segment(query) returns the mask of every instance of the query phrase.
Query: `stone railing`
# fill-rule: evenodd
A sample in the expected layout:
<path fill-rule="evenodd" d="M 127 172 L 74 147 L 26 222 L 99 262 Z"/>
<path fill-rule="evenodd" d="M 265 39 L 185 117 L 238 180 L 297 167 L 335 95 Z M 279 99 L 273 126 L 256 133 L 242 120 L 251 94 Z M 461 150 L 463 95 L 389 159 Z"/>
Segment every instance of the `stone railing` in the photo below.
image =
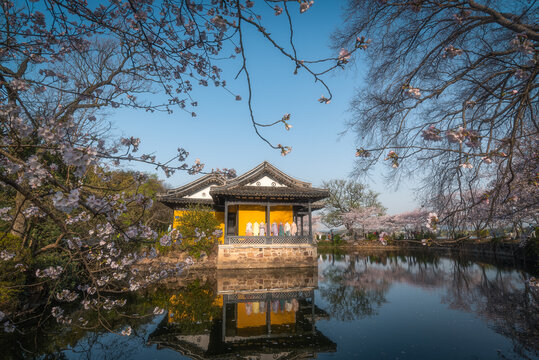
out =
<path fill-rule="evenodd" d="M 305 289 L 305 290 L 288 291 L 274 292 L 269 292 L 240 294 L 236 293 L 230 294 L 223 294 L 224 301 L 230 303 L 252 302 L 255 301 L 269 301 L 274 300 L 299 299 L 314 298 L 314 290 Z"/>
<path fill-rule="evenodd" d="M 308 244 L 312 243 L 312 236 L 307 235 L 301 236 L 225 236 L 224 241 L 224 245 L 233 244 L 249 245 L 262 244 Z"/>

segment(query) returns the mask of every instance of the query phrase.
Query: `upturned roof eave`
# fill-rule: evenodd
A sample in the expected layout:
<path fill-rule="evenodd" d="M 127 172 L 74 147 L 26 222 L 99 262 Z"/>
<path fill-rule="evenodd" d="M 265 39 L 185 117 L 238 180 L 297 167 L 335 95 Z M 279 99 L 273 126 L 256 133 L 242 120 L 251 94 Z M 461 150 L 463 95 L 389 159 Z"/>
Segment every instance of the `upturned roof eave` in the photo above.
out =
<path fill-rule="evenodd" d="M 213 184 L 216 186 L 226 183 L 226 181 L 222 175 L 212 173 L 204 176 L 192 182 L 182 186 L 172 189 L 170 189 L 163 193 L 157 195 L 158 201 L 161 198 L 183 198 L 187 196 L 191 195 L 204 188 Z"/>

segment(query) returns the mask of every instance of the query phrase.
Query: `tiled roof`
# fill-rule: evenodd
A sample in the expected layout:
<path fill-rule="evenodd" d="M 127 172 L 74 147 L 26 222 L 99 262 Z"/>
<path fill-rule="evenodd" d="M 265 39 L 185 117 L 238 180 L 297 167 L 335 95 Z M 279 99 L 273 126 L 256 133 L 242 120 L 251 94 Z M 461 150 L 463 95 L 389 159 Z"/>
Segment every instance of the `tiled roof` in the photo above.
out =
<path fill-rule="evenodd" d="M 183 205 L 199 204 L 204 205 L 214 205 L 215 203 L 213 199 L 211 198 L 207 199 L 187 198 L 180 198 L 172 196 L 160 196 L 157 200 L 167 205 L 176 205 L 174 204 Z"/>
<path fill-rule="evenodd" d="M 218 204 L 223 202 L 224 198 L 229 196 L 237 198 L 253 197 L 278 198 L 315 201 L 323 199 L 329 196 L 329 191 L 325 189 L 313 188 L 310 183 L 296 179 L 284 173 L 268 162 L 264 162 L 256 167 L 236 178 L 232 179 L 225 179 L 223 176 L 215 174 L 208 174 L 188 184 L 168 191 L 157 196 L 158 200 L 168 205 L 181 204 Z M 191 195 L 211 185 L 209 193 L 213 199 L 200 199 L 189 197 Z M 256 186 L 250 185 L 265 177 L 269 177 L 276 182 L 270 186 Z"/>
<path fill-rule="evenodd" d="M 329 191 L 324 189 L 310 188 L 302 188 L 278 187 L 256 186 L 248 186 L 228 188 L 226 186 L 220 187 L 215 187 L 211 188 L 210 193 L 211 196 L 220 195 L 228 195 L 256 197 L 273 196 L 291 197 L 322 198 L 329 196 Z"/>

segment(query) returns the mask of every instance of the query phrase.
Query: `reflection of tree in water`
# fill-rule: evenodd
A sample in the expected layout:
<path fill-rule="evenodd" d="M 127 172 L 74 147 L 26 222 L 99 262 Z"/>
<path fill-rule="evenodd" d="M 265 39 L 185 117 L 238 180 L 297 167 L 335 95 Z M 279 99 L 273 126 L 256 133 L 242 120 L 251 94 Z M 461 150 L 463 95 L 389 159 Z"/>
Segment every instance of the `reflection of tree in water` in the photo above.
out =
<path fill-rule="evenodd" d="M 214 303 L 216 296 L 213 291 L 213 282 L 196 279 L 182 281 L 181 285 L 169 286 L 163 285 L 141 291 L 130 296 L 121 313 L 115 310 L 97 312 L 76 307 L 68 315 L 73 318 L 83 317 L 89 324 L 84 328 L 57 323 L 52 317 L 43 322 L 36 321 L 18 329 L 24 333 L 0 334 L 0 347 L 3 351 L 0 355 L 1 359 L 39 358 L 46 359 L 78 358 L 85 359 L 130 359 L 144 347 L 149 334 L 163 315 L 157 317 L 139 315 L 151 313 L 154 308 L 167 310 L 166 315 L 173 326 L 195 332 L 208 327 L 214 316 L 220 316 L 220 307 Z M 119 335 L 127 326 L 133 329 L 130 336 Z M 70 349 L 71 354 L 67 357 L 63 350 Z M 107 329 L 112 329 L 116 334 L 110 333 Z M 99 324 L 106 323 L 106 328 Z"/>
<path fill-rule="evenodd" d="M 385 302 L 384 294 L 389 289 L 389 284 L 382 279 L 373 278 L 367 275 L 356 266 L 354 262 L 349 262 L 347 267 L 334 266 L 327 269 L 323 275 L 325 280 L 324 284 L 320 288 L 321 296 L 331 305 L 327 312 L 341 320 L 347 320 L 356 319 L 376 314 L 376 308 Z"/>
<path fill-rule="evenodd" d="M 539 298 L 530 288 L 527 282 L 527 275 L 516 271 L 504 271 L 487 264 L 461 264 L 454 262 L 450 280 L 447 285 L 443 301 L 452 308 L 474 313 L 487 320 L 493 329 L 511 340 L 513 344 L 513 351 L 526 359 L 526 352 L 538 353 L 539 349 Z"/>
<path fill-rule="evenodd" d="M 405 282 L 430 288 L 440 286 L 441 282 L 439 276 L 438 259 L 431 256 L 424 257 L 418 256 L 389 256 L 385 253 L 371 256 L 342 257 L 337 260 L 346 260 L 328 268 L 322 273 L 322 282 L 320 286 L 320 292 L 322 296 L 329 304 L 328 312 L 341 320 L 359 319 L 368 316 L 377 315 L 377 310 L 385 301 L 385 295 L 393 282 Z"/>
<path fill-rule="evenodd" d="M 84 328 L 75 325 L 70 326 L 56 322 L 52 316 L 43 320 L 36 319 L 19 327 L 17 332 L 10 334 L 0 334 L 1 359 L 32 359 L 37 358 L 45 360 L 51 359 L 131 359 L 145 343 L 148 332 L 152 327 L 153 316 L 142 316 L 138 314 L 147 314 L 153 307 L 151 296 L 157 292 L 153 288 L 151 292 L 142 291 L 129 297 L 122 314 L 115 309 L 98 312 L 81 308 L 73 308 L 71 312 L 65 312 L 72 318 L 83 318 L 89 322 Z M 121 330 L 132 327 L 132 332 L 130 336 L 120 336 Z M 69 356 L 64 352 L 67 348 L 70 352 Z M 111 333 L 108 329 L 112 329 L 116 334 Z M 106 329 L 102 324 L 106 323 Z"/>
<path fill-rule="evenodd" d="M 339 261 L 323 270 L 319 293 L 329 305 L 327 311 L 342 320 L 360 319 L 366 316 L 376 315 L 378 309 L 385 301 L 386 294 L 393 283 L 404 283 L 425 289 L 445 289 L 442 300 L 449 308 L 476 314 L 488 322 L 492 329 L 512 340 L 515 353 L 523 357 L 529 352 L 536 354 L 539 350 L 539 299 L 537 294 L 532 291 L 527 283 L 528 274 L 514 270 L 504 270 L 498 267 L 484 263 L 422 255 L 416 256 L 397 256 L 385 254 L 380 255 L 347 257 L 345 261 Z"/>

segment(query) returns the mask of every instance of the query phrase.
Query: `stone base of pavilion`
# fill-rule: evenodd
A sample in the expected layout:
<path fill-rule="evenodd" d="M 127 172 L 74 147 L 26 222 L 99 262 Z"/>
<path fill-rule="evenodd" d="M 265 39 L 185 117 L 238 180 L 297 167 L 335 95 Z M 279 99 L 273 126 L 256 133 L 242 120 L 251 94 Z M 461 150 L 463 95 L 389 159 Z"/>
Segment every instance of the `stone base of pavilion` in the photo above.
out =
<path fill-rule="evenodd" d="M 263 292 L 302 291 L 309 291 L 318 288 L 318 268 L 312 267 L 293 268 L 235 269 L 230 269 L 227 271 L 220 271 L 216 272 L 218 294 L 237 294 L 244 293 L 249 294 Z"/>
<path fill-rule="evenodd" d="M 311 244 L 229 244 L 227 245 L 219 245 L 217 261 L 217 269 L 246 269 L 269 268 L 279 268 L 310 267 L 317 266 L 317 247 Z"/>

